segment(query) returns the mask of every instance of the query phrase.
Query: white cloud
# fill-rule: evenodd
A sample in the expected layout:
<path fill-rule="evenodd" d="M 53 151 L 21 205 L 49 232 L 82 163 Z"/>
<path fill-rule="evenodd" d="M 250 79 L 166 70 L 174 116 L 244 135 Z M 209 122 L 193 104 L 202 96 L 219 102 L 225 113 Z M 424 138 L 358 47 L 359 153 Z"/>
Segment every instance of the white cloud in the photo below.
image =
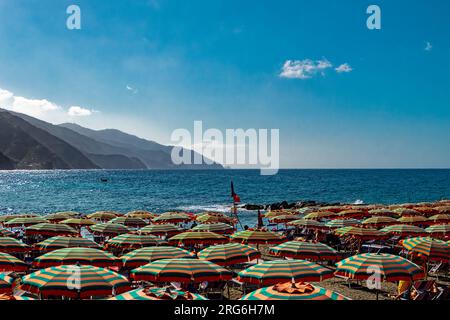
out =
<path fill-rule="evenodd" d="M 309 59 L 303 60 L 287 60 L 284 64 L 281 72 L 279 76 L 284 78 L 301 79 L 308 79 L 318 74 L 325 75 L 324 71 L 332 67 L 332 64 L 326 59 L 314 61 Z"/>
<path fill-rule="evenodd" d="M 138 93 L 138 90 L 134 88 L 129 85 L 126 85 L 126 89 L 129 91 L 130 91 L 134 94 Z"/>
<path fill-rule="evenodd" d="M 427 51 L 431 51 L 433 49 L 433 45 L 429 42 L 424 43 L 426 44 L 425 49 L 423 50 Z"/>
<path fill-rule="evenodd" d="M 71 106 L 68 111 L 68 115 L 71 116 L 89 116 L 96 112 L 95 110 L 91 110 L 77 106 Z"/>
<path fill-rule="evenodd" d="M 338 73 L 348 73 L 352 71 L 353 70 L 352 67 L 347 63 L 343 63 L 345 64 L 341 64 L 339 67 L 335 68 L 335 71 Z"/>
<path fill-rule="evenodd" d="M 10 91 L 0 88 L 0 108 L 28 115 L 45 121 L 54 122 L 64 122 L 71 119 L 67 117 L 82 116 L 90 116 L 96 111 L 76 106 L 71 106 L 68 110 L 57 104 L 46 99 L 32 99 L 15 95 Z"/>

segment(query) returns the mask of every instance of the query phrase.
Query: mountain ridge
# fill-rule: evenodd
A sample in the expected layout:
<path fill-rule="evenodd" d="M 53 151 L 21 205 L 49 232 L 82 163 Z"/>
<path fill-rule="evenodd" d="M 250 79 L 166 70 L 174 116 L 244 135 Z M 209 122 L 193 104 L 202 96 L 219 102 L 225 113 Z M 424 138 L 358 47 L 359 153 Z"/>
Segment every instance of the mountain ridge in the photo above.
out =
<path fill-rule="evenodd" d="M 7 128 L 9 120 L 14 126 L 9 125 L 9 129 L 26 142 L 23 148 L 28 148 L 35 153 L 36 163 L 32 165 L 25 165 L 26 168 L 65 169 L 190 169 L 224 169 L 220 164 L 207 165 L 206 163 L 199 165 L 176 165 L 172 163 L 171 156 L 172 146 L 166 146 L 150 140 L 143 139 L 116 129 L 93 130 L 73 123 L 66 123 L 55 125 L 24 114 L 13 112 L 8 110 L 0 109 Z M 13 163 L 13 169 L 23 169 L 22 159 L 12 157 L 8 152 L 7 137 L 4 132 L 3 138 L 0 134 L 0 161 L 0 167 L 10 168 Z M 183 149 L 183 152 L 190 152 L 194 154 L 193 150 Z M 33 141 L 36 141 L 36 149 L 32 149 Z M 75 157 L 71 160 L 66 159 L 71 154 Z M 26 134 L 27 131 L 33 132 L 32 136 Z M 53 159 L 49 164 L 45 158 Z"/>

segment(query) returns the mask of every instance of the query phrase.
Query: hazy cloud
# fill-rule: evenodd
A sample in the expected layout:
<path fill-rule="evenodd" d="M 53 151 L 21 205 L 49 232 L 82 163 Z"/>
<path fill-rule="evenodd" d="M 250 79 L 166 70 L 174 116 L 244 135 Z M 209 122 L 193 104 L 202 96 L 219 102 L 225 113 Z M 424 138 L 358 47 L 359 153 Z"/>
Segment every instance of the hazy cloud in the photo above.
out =
<path fill-rule="evenodd" d="M 79 106 L 71 106 L 68 110 L 57 104 L 46 99 L 35 99 L 17 96 L 10 91 L 0 88 L 0 108 L 24 114 L 47 121 L 63 121 L 67 120 L 67 117 L 80 116 L 90 116 L 96 111 L 83 108 Z"/>
<path fill-rule="evenodd" d="M 284 78 L 301 79 L 308 79 L 318 74 L 323 76 L 325 75 L 324 71 L 332 67 L 332 64 L 326 59 L 314 61 L 309 59 L 303 60 L 287 60 L 284 64 L 281 72 L 279 76 Z"/>
<path fill-rule="evenodd" d="M 347 63 L 343 63 L 345 64 L 341 64 L 339 67 L 335 68 L 335 71 L 338 73 L 348 73 L 352 71 L 353 70 L 352 67 Z"/>
<path fill-rule="evenodd" d="M 138 93 L 138 90 L 129 85 L 126 85 L 126 89 L 134 94 Z"/>

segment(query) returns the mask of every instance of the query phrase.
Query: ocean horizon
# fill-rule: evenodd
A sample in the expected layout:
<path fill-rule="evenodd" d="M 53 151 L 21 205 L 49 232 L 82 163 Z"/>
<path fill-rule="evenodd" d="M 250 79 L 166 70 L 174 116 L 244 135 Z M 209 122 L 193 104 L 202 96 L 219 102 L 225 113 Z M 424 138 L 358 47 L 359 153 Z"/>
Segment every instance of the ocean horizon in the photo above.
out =
<path fill-rule="evenodd" d="M 284 201 L 291 202 L 312 200 L 322 202 L 332 202 L 359 204 L 386 204 L 435 201 L 450 198 L 450 169 L 283 169 L 275 176 L 260 176 L 259 170 L 228 169 L 224 170 L 82 170 L 0 171 L 0 214 L 34 213 L 45 214 L 61 211 L 75 211 L 86 214 L 101 210 L 111 210 L 123 213 L 140 209 L 156 212 L 179 210 L 194 212 L 209 211 L 230 212 L 232 201 L 230 193 L 230 182 L 234 181 L 235 191 L 240 197 L 243 204 L 269 204 Z M 240 210 L 239 214 L 242 223 L 253 224 L 256 220 L 255 212 Z"/>

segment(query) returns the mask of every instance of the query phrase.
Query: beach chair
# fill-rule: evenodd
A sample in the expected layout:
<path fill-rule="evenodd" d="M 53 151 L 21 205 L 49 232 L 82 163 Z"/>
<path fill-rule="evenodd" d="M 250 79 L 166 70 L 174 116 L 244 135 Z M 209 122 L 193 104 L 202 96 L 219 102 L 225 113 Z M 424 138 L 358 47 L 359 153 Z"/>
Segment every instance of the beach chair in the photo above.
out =
<path fill-rule="evenodd" d="M 412 293 L 411 292 L 412 299 L 417 301 L 422 300 L 433 300 L 434 297 L 439 293 L 436 286 L 436 282 L 433 280 L 425 280 L 421 281 L 418 281 L 413 284 Z"/>

